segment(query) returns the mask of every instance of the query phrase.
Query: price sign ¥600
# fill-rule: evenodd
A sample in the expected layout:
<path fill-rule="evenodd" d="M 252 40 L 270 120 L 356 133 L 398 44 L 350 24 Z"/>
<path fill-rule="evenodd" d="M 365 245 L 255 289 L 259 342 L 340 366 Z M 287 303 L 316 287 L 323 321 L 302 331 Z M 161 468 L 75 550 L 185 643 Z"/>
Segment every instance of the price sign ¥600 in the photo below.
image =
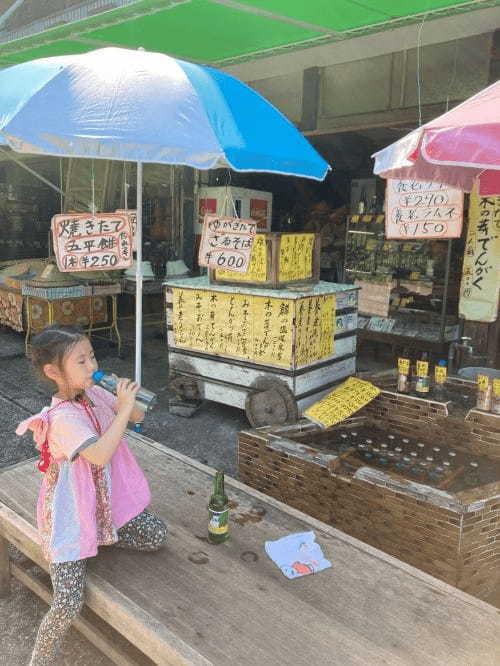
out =
<path fill-rule="evenodd" d="M 424 181 L 388 179 L 386 193 L 386 237 L 393 239 L 405 239 L 458 238 L 461 234 L 463 219 L 463 192 L 440 183 Z"/>
<path fill-rule="evenodd" d="M 248 271 L 257 223 L 253 220 L 205 215 L 198 259 L 200 265 L 209 267 L 243 273 Z"/>

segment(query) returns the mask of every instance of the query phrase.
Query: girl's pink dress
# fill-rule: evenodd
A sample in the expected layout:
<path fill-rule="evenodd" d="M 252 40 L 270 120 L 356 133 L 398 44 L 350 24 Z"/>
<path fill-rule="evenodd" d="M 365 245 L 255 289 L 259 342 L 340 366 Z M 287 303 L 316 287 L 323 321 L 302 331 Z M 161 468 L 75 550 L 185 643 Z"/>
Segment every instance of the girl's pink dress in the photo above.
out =
<path fill-rule="evenodd" d="M 126 440 L 122 439 L 109 463 L 105 467 L 92 464 L 78 454 L 98 439 L 100 435 L 85 407 L 77 402 L 69 402 L 53 397 L 51 407 L 23 421 L 16 430 L 17 434 L 24 434 L 28 428 L 32 430 L 39 449 L 47 438 L 52 460 L 42 481 L 37 506 L 37 520 L 43 553 L 48 561 L 58 563 L 96 556 L 98 546 L 114 544 L 117 540 L 117 529 L 142 512 L 150 503 L 150 491 L 146 478 L 128 447 Z M 100 387 L 95 386 L 85 392 L 93 404 L 92 410 L 103 434 L 114 420 L 116 398 Z"/>

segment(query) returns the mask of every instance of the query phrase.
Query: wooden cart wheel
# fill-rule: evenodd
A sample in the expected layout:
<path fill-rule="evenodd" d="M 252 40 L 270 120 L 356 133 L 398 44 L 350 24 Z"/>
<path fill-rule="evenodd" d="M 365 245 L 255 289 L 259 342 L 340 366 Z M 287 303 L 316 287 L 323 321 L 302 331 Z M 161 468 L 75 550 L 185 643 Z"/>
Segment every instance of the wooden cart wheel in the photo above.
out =
<path fill-rule="evenodd" d="M 187 363 L 183 362 L 179 362 L 172 366 L 171 365 L 169 376 L 169 388 L 180 400 L 201 400 L 201 393 L 198 380 L 193 377 L 180 373 L 189 372 L 194 372 L 194 369 Z"/>
<path fill-rule="evenodd" d="M 269 425 L 279 425 L 294 422 L 298 419 L 298 409 L 295 397 L 289 387 L 279 379 L 271 377 L 260 377 L 251 385 L 251 390 L 246 399 L 245 406 L 246 415 L 252 427 L 259 427 Z"/>

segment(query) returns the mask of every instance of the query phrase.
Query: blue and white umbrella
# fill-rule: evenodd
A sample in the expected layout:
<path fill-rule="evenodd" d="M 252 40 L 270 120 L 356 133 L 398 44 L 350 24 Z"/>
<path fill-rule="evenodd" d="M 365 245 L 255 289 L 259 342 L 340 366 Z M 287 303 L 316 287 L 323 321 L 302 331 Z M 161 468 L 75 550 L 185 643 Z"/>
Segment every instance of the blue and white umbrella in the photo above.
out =
<path fill-rule="evenodd" d="M 239 171 L 267 172 L 323 180 L 330 167 L 311 145 L 281 113 L 255 91 L 233 77 L 215 69 L 178 60 L 162 54 L 136 50 L 106 48 L 79 55 L 72 55 L 34 60 L 0 71 L 0 138 L 15 151 L 24 153 L 137 162 L 137 222 L 136 379 L 140 382 L 141 370 L 140 352 L 142 341 L 142 258 L 141 253 L 142 163 L 156 163 L 185 165 L 198 169 L 226 167 Z"/>

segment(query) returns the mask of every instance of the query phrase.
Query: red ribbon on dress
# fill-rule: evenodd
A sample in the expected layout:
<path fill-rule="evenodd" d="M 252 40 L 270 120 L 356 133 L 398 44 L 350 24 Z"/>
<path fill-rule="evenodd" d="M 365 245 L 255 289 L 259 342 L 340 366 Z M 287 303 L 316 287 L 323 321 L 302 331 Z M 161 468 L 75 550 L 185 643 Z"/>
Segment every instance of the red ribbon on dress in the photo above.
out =
<path fill-rule="evenodd" d="M 40 447 L 40 455 L 37 467 L 42 473 L 46 473 L 47 470 L 51 462 L 52 457 L 50 453 L 48 442 L 48 427 L 47 429 L 45 438 L 43 442 Z M 47 426 L 49 423 L 48 414 L 53 411 L 54 411 L 64 404 L 71 401 L 65 400 L 46 412 L 46 418 Z"/>
<path fill-rule="evenodd" d="M 40 455 L 37 467 L 41 473 L 45 473 L 50 465 L 52 458 L 49 447 L 48 440 L 48 429 L 44 440 L 40 446 Z M 102 432 L 101 427 L 92 409 L 90 402 L 82 397 L 76 401 L 82 405 L 98 435 L 101 436 Z M 45 412 L 44 416 L 48 425 L 48 414 L 62 406 L 62 405 L 73 401 L 69 400 L 65 400 L 46 412 Z"/>

